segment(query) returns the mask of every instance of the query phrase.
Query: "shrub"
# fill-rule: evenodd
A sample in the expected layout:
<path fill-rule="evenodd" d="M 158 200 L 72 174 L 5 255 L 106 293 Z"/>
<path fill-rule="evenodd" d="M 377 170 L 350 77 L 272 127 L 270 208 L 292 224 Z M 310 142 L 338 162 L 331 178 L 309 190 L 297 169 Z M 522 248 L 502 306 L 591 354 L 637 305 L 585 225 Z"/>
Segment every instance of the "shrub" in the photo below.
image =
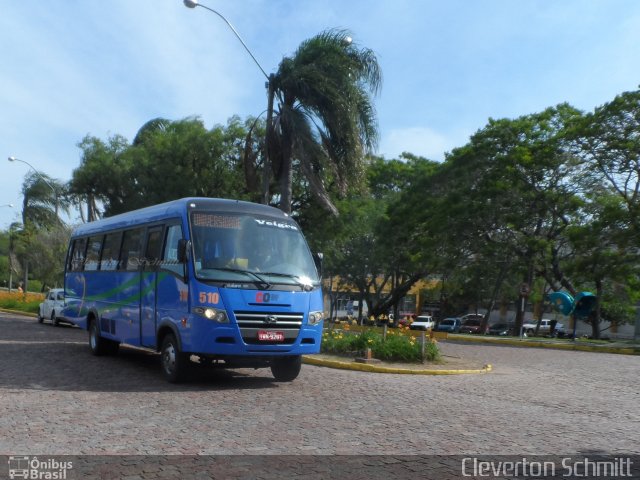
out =
<path fill-rule="evenodd" d="M 43 301 L 44 295 L 40 294 L 28 293 L 26 294 L 15 291 L 13 292 L 0 292 L 0 308 L 4 308 L 13 310 L 17 310 L 26 312 L 37 313 L 39 308 L 39 304 Z"/>
<path fill-rule="evenodd" d="M 407 330 L 401 330 L 397 333 L 389 330 L 387 338 L 383 339 L 381 334 L 373 329 L 368 329 L 358 333 L 351 333 L 347 327 L 342 330 L 333 330 L 324 332 L 321 351 L 327 353 L 358 355 L 363 355 L 366 349 L 370 348 L 374 357 L 386 361 L 418 362 L 422 360 L 421 343 Z M 440 359 L 440 352 L 436 341 L 427 339 L 424 359 L 428 361 L 436 361 Z"/>

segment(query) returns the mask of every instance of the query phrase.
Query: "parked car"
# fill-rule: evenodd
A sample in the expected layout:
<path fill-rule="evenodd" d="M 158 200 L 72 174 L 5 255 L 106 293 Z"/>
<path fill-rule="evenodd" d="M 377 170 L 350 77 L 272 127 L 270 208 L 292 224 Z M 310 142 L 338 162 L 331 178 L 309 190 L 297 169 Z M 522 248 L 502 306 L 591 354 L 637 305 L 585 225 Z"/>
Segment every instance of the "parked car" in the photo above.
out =
<path fill-rule="evenodd" d="M 409 325 L 410 329 L 415 330 L 424 330 L 433 329 L 435 323 L 432 316 L 424 315 L 420 315 Z"/>
<path fill-rule="evenodd" d="M 538 331 L 538 335 L 549 335 L 551 331 L 551 327 L 552 319 L 541 319 L 540 324 Z M 534 335 L 536 330 L 537 325 L 537 321 L 531 321 L 523 323 L 523 331 L 529 336 Z M 564 325 L 560 323 L 556 323 L 553 335 L 564 334 Z"/>
<path fill-rule="evenodd" d="M 513 335 L 514 331 L 514 323 L 508 323 L 500 322 L 502 323 L 497 323 L 490 326 L 488 332 L 491 335 L 508 336 Z"/>
<path fill-rule="evenodd" d="M 438 323 L 434 329 L 436 331 L 446 332 L 453 333 L 457 333 L 461 326 L 461 322 L 460 318 L 454 317 L 449 317 L 451 318 L 446 318 L 442 320 Z"/>
<path fill-rule="evenodd" d="M 460 333 L 479 334 L 483 334 L 487 331 L 482 331 L 482 322 L 483 324 L 482 318 L 474 318 L 476 317 L 464 320 L 459 330 Z"/>
<path fill-rule="evenodd" d="M 62 311 L 65 305 L 64 293 L 64 289 L 56 288 L 58 289 L 50 289 L 46 296 L 44 301 L 39 305 L 38 318 L 39 323 L 41 323 L 46 319 L 50 320 L 52 325 L 57 326 L 60 320 L 58 316 Z"/>
<path fill-rule="evenodd" d="M 398 323 L 398 325 L 403 327 L 406 326 L 410 325 L 415 319 L 415 315 L 413 314 L 401 314 Z"/>

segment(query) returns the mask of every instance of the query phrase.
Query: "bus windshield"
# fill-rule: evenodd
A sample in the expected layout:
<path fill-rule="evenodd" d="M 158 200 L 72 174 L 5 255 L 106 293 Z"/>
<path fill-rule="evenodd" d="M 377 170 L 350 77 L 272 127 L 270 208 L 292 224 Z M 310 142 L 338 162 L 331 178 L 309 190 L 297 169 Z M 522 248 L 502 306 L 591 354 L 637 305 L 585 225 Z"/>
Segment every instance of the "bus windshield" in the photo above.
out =
<path fill-rule="evenodd" d="M 193 211 L 190 217 L 195 272 L 198 279 L 219 282 L 231 282 L 254 283 L 261 289 L 265 289 L 272 285 L 297 285 L 303 287 L 319 285 L 317 271 L 307 244 L 298 226 L 293 222 L 246 214 L 238 214 L 201 211 Z"/>

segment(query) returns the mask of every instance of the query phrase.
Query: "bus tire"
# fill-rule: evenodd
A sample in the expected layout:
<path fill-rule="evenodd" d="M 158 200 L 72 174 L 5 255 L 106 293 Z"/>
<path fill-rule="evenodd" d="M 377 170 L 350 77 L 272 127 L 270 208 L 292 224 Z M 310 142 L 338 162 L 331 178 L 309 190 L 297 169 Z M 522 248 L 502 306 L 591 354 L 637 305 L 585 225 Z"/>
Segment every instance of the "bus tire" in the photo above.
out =
<path fill-rule="evenodd" d="M 281 382 L 288 382 L 292 381 L 297 377 L 301 370 L 302 360 L 301 356 L 289 356 L 285 357 L 278 357 L 271 361 L 271 371 L 276 381 Z"/>
<path fill-rule="evenodd" d="M 89 328 L 89 345 L 91 353 L 95 356 L 101 356 L 109 353 L 108 350 L 109 341 L 100 336 L 99 322 L 94 318 L 90 323 Z"/>
<path fill-rule="evenodd" d="M 161 365 L 163 374 L 168 382 L 173 383 L 178 383 L 184 379 L 186 369 L 189 361 L 187 356 L 180 351 L 176 338 L 173 333 L 168 333 L 163 339 L 160 351 Z"/>

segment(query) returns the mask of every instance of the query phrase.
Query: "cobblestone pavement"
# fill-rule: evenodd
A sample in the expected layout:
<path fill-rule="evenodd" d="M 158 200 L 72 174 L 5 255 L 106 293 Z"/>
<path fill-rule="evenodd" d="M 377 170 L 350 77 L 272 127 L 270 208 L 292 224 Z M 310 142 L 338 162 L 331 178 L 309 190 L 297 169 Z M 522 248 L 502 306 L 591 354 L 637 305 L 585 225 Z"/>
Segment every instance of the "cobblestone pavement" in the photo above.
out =
<path fill-rule="evenodd" d="M 194 371 L 187 384 L 173 385 L 163 381 L 156 355 L 124 347 L 116 357 L 94 357 L 89 354 L 86 333 L 76 328 L 37 323 L 35 319 L 0 313 L 0 454 L 105 455 L 348 454 L 502 455 L 640 453 L 640 357 L 499 346 L 441 343 L 445 355 L 462 357 L 494 365 L 493 373 L 483 375 L 421 376 L 366 373 L 304 365 L 300 376 L 292 383 L 274 383 L 269 370 Z"/>

